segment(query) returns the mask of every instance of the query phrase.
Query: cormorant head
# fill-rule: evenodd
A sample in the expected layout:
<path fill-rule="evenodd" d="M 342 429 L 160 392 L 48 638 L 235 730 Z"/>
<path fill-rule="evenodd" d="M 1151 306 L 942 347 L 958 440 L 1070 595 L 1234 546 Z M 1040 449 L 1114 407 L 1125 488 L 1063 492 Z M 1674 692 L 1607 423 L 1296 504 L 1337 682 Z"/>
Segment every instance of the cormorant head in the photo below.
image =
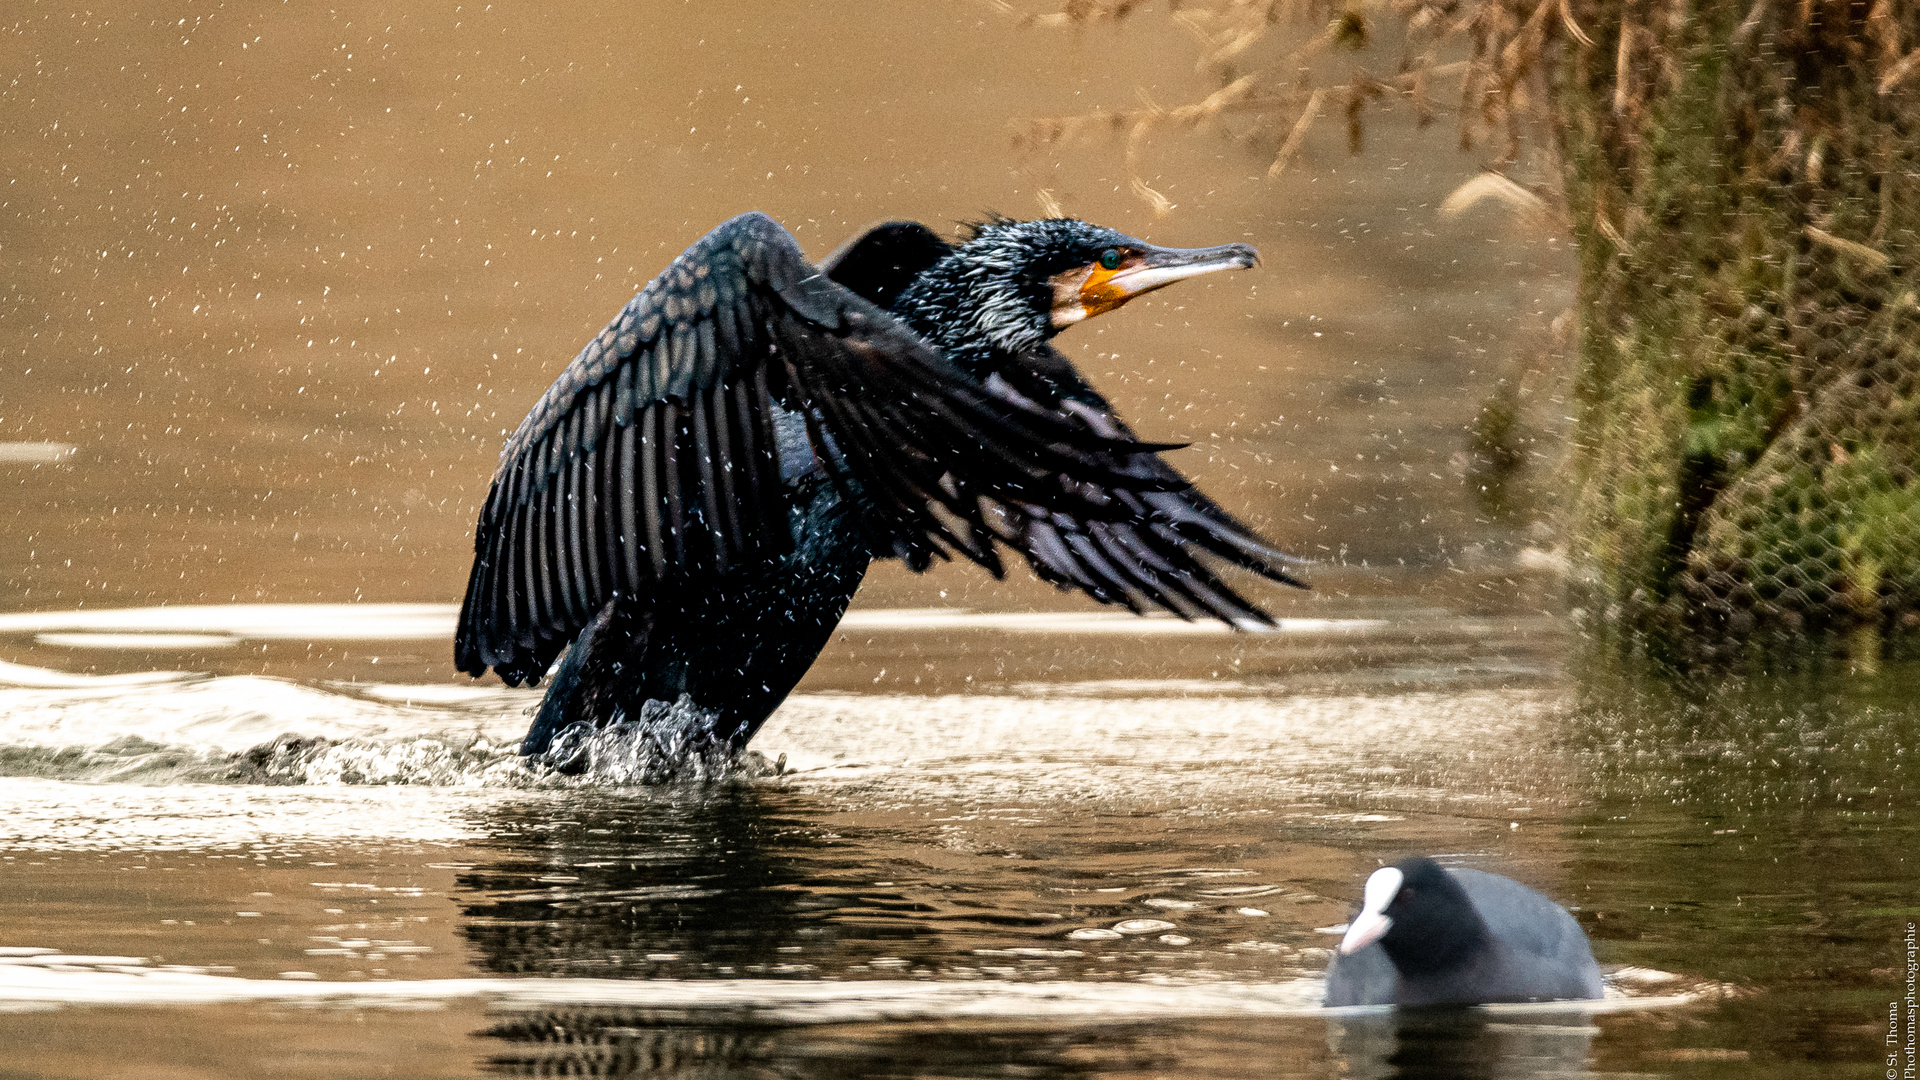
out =
<path fill-rule="evenodd" d="M 968 331 L 1009 352 L 1041 342 L 1071 325 L 1122 306 L 1131 299 L 1183 279 L 1219 270 L 1250 268 L 1258 263 L 1257 251 L 1246 243 L 1196 249 L 1162 248 L 1108 228 L 1066 217 L 1021 221 L 1000 218 L 972 225 L 952 253 L 929 270 L 910 292 L 929 299 L 938 292 L 967 310 L 971 317 Z M 959 328 L 943 324 L 943 337 Z M 941 342 L 951 351 L 960 342 Z M 916 297 L 902 296 L 910 308 Z"/>

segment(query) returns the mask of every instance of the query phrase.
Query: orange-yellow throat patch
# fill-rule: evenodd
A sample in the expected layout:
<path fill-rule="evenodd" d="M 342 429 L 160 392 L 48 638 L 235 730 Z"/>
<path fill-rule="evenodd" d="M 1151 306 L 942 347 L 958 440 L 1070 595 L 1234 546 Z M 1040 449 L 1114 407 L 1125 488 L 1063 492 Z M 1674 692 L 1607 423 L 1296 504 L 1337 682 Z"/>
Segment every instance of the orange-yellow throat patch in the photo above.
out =
<path fill-rule="evenodd" d="M 1135 258 L 1123 262 L 1111 271 L 1096 264 L 1064 272 L 1051 279 L 1054 297 L 1051 318 L 1055 327 L 1064 327 L 1111 311 L 1121 306 L 1138 293 L 1128 289 L 1123 281 L 1114 280 L 1138 266 L 1141 260 Z"/>

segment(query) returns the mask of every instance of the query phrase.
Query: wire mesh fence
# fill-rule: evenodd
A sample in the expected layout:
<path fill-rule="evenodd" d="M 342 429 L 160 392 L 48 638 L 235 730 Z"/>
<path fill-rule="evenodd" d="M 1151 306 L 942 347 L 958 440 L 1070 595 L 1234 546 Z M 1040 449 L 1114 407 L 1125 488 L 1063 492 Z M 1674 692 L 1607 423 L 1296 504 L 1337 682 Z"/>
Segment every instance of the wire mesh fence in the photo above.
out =
<path fill-rule="evenodd" d="M 1105 131 L 1122 140 L 1135 192 L 1164 212 L 1169 204 L 1139 176 L 1140 148 L 1160 130 L 1217 126 L 1275 154 L 1269 176 L 1282 172 L 1321 113 L 1345 112 L 1351 150 L 1361 152 L 1362 120 L 1371 109 L 1409 104 L 1423 124 L 1450 101 L 1462 146 L 1480 146 L 1488 174 L 1455 195 L 1529 201 L 1543 220 L 1568 226 L 1581 248 L 1577 417 L 1565 520 L 1577 596 L 1603 626 L 1657 639 L 1677 655 L 1737 655 L 1755 636 L 1876 653 L 1920 642 L 1920 237 L 1920 5 L 1913 0 L 1439 0 L 1183 0 L 1168 8 L 1220 89 L 1190 103 L 1016 123 L 1015 142 L 1030 152 Z M 1029 22 L 1063 28 L 1129 17 L 1152 6 L 1133 0 L 1074 0 Z M 1508 176 L 1532 139 L 1547 182 L 1519 185 Z"/>
<path fill-rule="evenodd" d="M 1649 630 L 1693 654 L 1737 654 L 1755 634 L 1771 640 L 1829 633 L 1842 651 L 1880 651 L 1920 630 L 1920 309 L 1911 267 L 1920 237 L 1920 89 L 1905 84 L 1920 35 L 1911 6 L 1882 2 L 1867 10 L 1820 4 L 1781 9 L 1628 10 L 1617 23 L 1616 56 L 1630 59 L 1597 76 L 1590 67 L 1568 80 L 1572 101 L 1573 221 L 1585 247 L 1586 326 L 1578 455 L 1583 480 L 1572 530 L 1608 622 Z M 1664 24 L 1680 32 L 1650 41 L 1634 26 Z"/>

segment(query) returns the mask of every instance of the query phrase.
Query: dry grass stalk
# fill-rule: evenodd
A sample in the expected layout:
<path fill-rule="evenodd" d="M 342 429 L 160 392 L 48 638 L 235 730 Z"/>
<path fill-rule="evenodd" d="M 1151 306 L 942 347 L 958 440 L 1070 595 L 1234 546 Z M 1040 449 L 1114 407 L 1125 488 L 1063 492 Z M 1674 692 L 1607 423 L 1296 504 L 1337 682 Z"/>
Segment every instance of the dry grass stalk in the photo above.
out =
<path fill-rule="evenodd" d="M 1317 121 L 1337 103 L 1345 114 L 1349 151 L 1360 152 L 1370 107 L 1405 101 L 1423 127 L 1443 111 L 1433 95 L 1436 81 L 1458 78 L 1460 142 L 1470 148 L 1481 130 L 1494 137 L 1500 150 L 1489 166 L 1502 169 L 1518 157 L 1524 124 L 1548 98 L 1529 83 L 1538 79 L 1540 52 L 1555 38 L 1592 43 L 1575 19 L 1573 0 L 1175 0 L 1169 20 L 1192 37 L 1198 48 L 1197 69 L 1222 84 L 1200 101 L 1168 109 L 1146 101 L 1140 108 L 1021 120 L 1011 124 L 1014 145 L 1028 154 L 1092 137 L 1122 138 L 1128 187 L 1164 215 L 1174 204 L 1145 181 L 1145 156 L 1154 137 L 1170 130 L 1222 126 L 1255 144 L 1272 138 L 1277 145 L 1267 176 L 1276 179 L 1296 161 Z M 1120 0 L 1073 0 L 1045 14 L 1018 11 L 1009 0 L 985 0 L 990 6 L 1027 26 L 1075 28 L 1122 20 L 1147 8 L 1145 3 Z M 1342 80 L 1320 78 L 1340 53 L 1392 55 L 1393 74 L 1383 75 L 1356 64 Z M 1297 28 L 1319 26 L 1303 36 Z"/>
<path fill-rule="evenodd" d="M 1815 226 L 1809 225 L 1804 228 L 1805 235 L 1812 241 L 1822 244 L 1860 260 L 1876 270 L 1885 270 L 1892 264 L 1889 256 L 1867 245 L 1831 234 Z"/>
<path fill-rule="evenodd" d="M 1007 0 L 982 0 L 987 6 L 1004 15 L 1014 18 L 1023 26 L 1054 29 L 1080 26 L 1102 21 L 1119 21 L 1145 5 L 1145 0 L 1069 0 L 1060 11 L 1041 14 L 1023 13 Z"/>
<path fill-rule="evenodd" d="M 1890 94 L 1898 85 L 1920 68 L 1920 48 L 1917 48 L 1890 64 L 1878 84 L 1877 90 L 1880 95 Z"/>
<path fill-rule="evenodd" d="M 1574 17 L 1571 8 L 1571 0 L 1560 0 L 1559 10 L 1563 24 L 1570 37 L 1583 48 L 1591 48 L 1595 43 L 1581 28 Z"/>
<path fill-rule="evenodd" d="M 1313 91 L 1304 110 L 1281 147 L 1267 173 L 1269 179 L 1277 178 L 1297 151 L 1318 115 L 1326 94 L 1325 87 Z"/>
<path fill-rule="evenodd" d="M 1548 203 L 1538 194 L 1500 173 L 1484 172 L 1460 185 L 1443 200 L 1438 209 L 1442 216 L 1451 217 L 1456 216 L 1482 201 L 1491 200 L 1501 203 L 1531 218 L 1546 219 L 1551 213 Z"/>

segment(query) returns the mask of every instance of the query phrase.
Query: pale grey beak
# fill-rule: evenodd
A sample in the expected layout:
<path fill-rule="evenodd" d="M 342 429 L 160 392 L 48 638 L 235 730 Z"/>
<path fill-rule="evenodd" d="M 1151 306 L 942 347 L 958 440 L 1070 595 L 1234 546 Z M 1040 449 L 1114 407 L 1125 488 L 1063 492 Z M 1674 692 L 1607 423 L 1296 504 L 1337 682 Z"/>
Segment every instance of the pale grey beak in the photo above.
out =
<path fill-rule="evenodd" d="M 1248 244 L 1237 243 L 1214 247 L 1190 249 L 1147 248 L 1139 265 L 1122 270 L 1110 279 L 1110 285 L 1129 298 L 1163 287 L 1177 281 L 1217 271 L 1247 269 L 1259 265 L 1258 251 Z"/>
<path fill-rule="evenodd" d="M 1392 919 L 1383 912 L 1393 902 L 1404 882 L 1404 874 L 1396 868 L 1384 867 L 1374 872 L 1364 886 L 1362 910 L 1352 921 L 1338 948 L 1340 955 L 1349 955 L 1375 942 L 1388 933 L 1392 926 Z"/>
<path fill-rule="evenodd" d="M 1375 942 L 1390 930 L 1392 923 L 1391 917 L 1375 913 L 1363 913 L 1352 921 L 1337 948 L 1340 955 L 1349 955 Z"/>

